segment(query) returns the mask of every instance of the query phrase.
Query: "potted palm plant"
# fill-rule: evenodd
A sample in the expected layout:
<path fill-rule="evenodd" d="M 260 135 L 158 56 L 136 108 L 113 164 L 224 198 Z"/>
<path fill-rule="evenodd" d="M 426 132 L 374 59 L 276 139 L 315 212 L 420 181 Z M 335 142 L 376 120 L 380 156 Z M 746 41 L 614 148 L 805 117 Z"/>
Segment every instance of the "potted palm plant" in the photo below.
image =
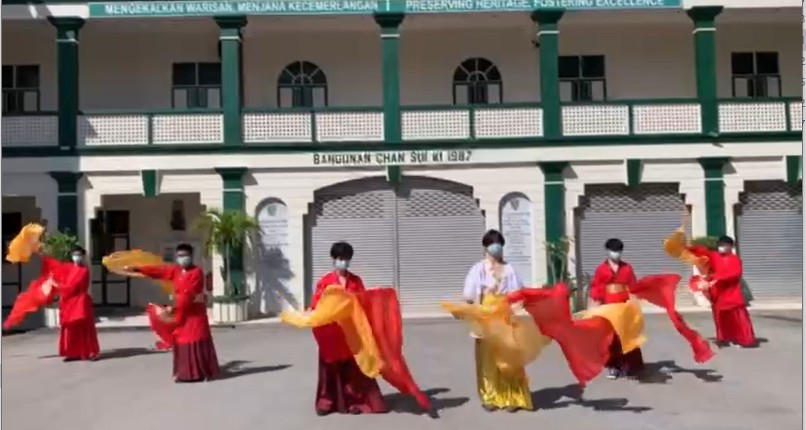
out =
<path fill-rule="evenodd" d="M 48 257 L 64 262 L 69 262 L 72 249 L 79 244 L 78 238 L 68 232 L 63 232 L 55 231 L 45 234 L 41 241 L 42 243 L 42 248 L 41 252 Z M 44 310 L 44 323 L 46 327 L 59 327 L 59 320 L 58 303 L 54 303 L 48 306 Z"/>
<path fill-rule="evenodd" d="M 568 260 L 571 258 L 573 250 L 573 240 L 565 236 L 554 242 L 544 242 L 550 277 L 549 281 L 556 283 L 562 282 L 568 286 L 570 295 L 569 299 L 572 313 L 586 309 L 587 301 L 586 292 L 583 284 L 568 272 Z"/>
<path fill-rule="evenodd" d="M 232 261 L 234 255 L 240 255 L 252 236 L 259 228 L 256 220 L 245 213 L 240 211 L 222 211 L 218 209 L 209 209 L 200 214 L 193 224 L 193 229 L 203 237 L 203 246 L 207 256 L 217 252 L 223 259 L 221 274 L 225 281 L 223 296 L 213 296 L 213 321 L 226 323 L 244 321 L 247 316 L 248 295 L 244 278 L 233 279 Z"/>

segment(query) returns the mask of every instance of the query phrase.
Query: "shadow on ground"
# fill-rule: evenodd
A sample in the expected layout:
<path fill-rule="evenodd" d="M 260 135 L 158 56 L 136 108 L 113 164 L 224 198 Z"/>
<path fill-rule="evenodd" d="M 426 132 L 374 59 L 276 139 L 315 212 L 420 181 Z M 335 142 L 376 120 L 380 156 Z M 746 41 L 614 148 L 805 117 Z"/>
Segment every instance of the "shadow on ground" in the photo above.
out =
<path fill-rule="evenodd" d="M 292 366 L 290 364 L 272 365 L 265 366 L 245 367 L 245 365 L 250 364 L 252 361 L 238 360 L 234 360 L 225 363 L 220 366 L 221 373 L 220 380 L 232 379 L 237 377 L 271 372 L 283 370 Z"/>
<path fill-rule="evenodd" d="M 437 418 L 439 411 L 446 409 L 455 408 L 467 403 L 470 399 L 467 397 L 457 397 L 437 398 L 435 396 L 449 392 L 449 389 L 440 387 L 423 390 L 423 393 L 430 398 L 433 409 L 432 413 L 430 414 L 432 418 Z M 385 396 L 385 400 L 390 407 L 392 412 L 418 414 L 422 413 L 415 400 L 410 396 L 399 393 L 394 393 Z"/>
<path fill-rule="evenodd" d="M 138 347 L 134 348 L 121 348 L 109 350 L 101 350 L 98 360 L 119 359 L 153 354 L 166 353 L 163 351 L 158 351 L 153 349 Z M 37 359 L 47 359 L 62 358 L 57 354 L 53 354 L 51 355 L 41 356 Z"/>
<path fill-rule="evenodd" d="M 769 342 L 768 338 L 761 338 L 757 337 L 755 345 L 748 346 L 742 348 L 748 349 L 752 349 L 759 348 L 761 345 Z M 720 342 L 714 337 L 711 337 L 707 339 L 713 343 L 720 349 L 731 347 L 731 345 L 726 343 Z"/>
<path fill-rule="evenodd" d="M 591 409 L 597 411 L 616 411 L 640 413 L 652 410 L 652 407 L 640 406 L 628 406 L 629 401 L 625 398 L 583 399 L 584 390 L 577 384 L 569 384 L 568 386 L 541 389 L 532 393 L 532 399 L 536 410 L 548 410 L 568 407 L 573 405 Z"/>
<path fill-rule="evenodd" d="M 713 369 L 708 368 L 702 369 L 690 369 L 681 367 L 673 360 L 666 360 L 650 363 L 646 363 L 644 370 L 641 375 L 637 378 L 640 383 L 651 384 L 664 384 L 673 379 L 673 374 L 682 374 L 686 373 L 694 376 L 704 382 L 711 383 L 723 381 L 723 375 L 719 374 Z"/>

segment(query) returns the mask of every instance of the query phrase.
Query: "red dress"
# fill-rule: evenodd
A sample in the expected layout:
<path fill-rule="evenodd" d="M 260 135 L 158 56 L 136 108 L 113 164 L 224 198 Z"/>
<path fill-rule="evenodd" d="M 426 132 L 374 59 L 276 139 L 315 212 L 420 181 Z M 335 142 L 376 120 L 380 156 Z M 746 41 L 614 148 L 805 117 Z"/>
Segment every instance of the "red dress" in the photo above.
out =
<path fill-rule="evenodd" d="M 321 415 L 335 412 L 356 414 L 371 413 L 382 413 L 387 411 L 386 405 L 376 381 L 361 372 L 347 344 L 341 328 L 336 324 L 313 328 L 313 334 L 319 347 L 319 360 L 318 381 L 315 405 L 316 412 Z M 326 288 L 331 285 L 342 285 L 337 272 L 331 272 L 321 278 L 317 284 L 315 293 L 312 299 L 312 310 L 316 306 Z M 361 278 L 347 271 L 345 286 L 346 291 L 357 293 L 365 290 Z"/>
<path fill-rule="evenodd" d="M 90 279 L 89 269 L 85 266 L 68 263 L 62 263 L 47 257 L 42 257 L 46 266 L 53 268 L 52 272 L 59 296 L 59 316 L 60 326 L 59 355 L 68 360 L 90 360 L 98 358 L 100 351 L 95 321 L 92 298 L 89 293 Z"/>
<path fill-rule="evenodd" d="M 619 262 L 615 272 L 609 262 L 605 261 L 597 267 L 590 288 L 590 296 L 593 300 L 603 304 L 622 303 L 629 301 L 630 295 L 628 289 L 636 284 L 637 280 L 631 265 L 625 262 Z M 641 349 L 637 348 L 626 354 L 623 353 L 619 337 L 615 334 L 610 349 L 610 358 L 606 364 L 608 368 L 615 369 L 628 376 L 635 376 L 644 368 L 644 364 Z"/>
<path fill-rule="evenodd" d="M 712 303 L 712 312 L 716 330 L 716 338 L 718 343 L 731 343 L 745 347 L 754 346 L 757 342 L 745 299 L 741 288 L 742 264 L 741 259 L 733 253 L 724 255 L 701 247 L 693 247 L 689 250 L 696 255 L 708 257 L 711 275 L 707 279 L 716 283 L 705 293 Z"/>
<path fill-rule="evenodd" d="M 177 382 L 195 382 L 214 379 L 219 376 L 220 372 L 217 356 L 208 320 L 206 302 L 196 302 L 195 298 L 204 291 L 204 274 L 200 268 L 194 267 L 186 270 L 177 265 L 167 265 L 165 266 L 143 267 L 139 268 L 140 273 L 151 278 L 170 281 L 174 286 L 175 304 L 173 338 L 173 374 Z"/>

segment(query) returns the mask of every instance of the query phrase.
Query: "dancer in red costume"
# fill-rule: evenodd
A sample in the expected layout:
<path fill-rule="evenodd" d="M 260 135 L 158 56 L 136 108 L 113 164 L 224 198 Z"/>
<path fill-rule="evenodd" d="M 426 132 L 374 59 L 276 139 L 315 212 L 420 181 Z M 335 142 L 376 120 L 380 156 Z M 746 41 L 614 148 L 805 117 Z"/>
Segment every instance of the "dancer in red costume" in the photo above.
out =
<path fill-rule="evenodd" d="M 742 347 L 749 347 L 756 346 L 757 342 L 741 286 L 742 268 L 742 260 L 733 252 L 734 240 L 728 236 L 721 236 L 718 241 L 718 251 L 714 252 L 700 246 L 689 247 L 690 252 L 700 257 L 708 257 L 709 273 L 700 284 L 700 288 L 704 290 L 712 305 L 712 310 L 716 331 L 717 343 L 724 345 L 730 344 Z"/>
<path fill-rule="evenodd" d="M 59 355 L 63 357 L 65 361 L 86 360 L 94 360 L 98 358 L 100 351 L 95 321 L 92 298 L 89 293 L 90 281 L 89 271 L 85 264 L 86 251 L 77 245 L 71 252 L 71 263 L 62 263 L 45 256 L 41 256 L 45 265 L 55 268 L 51 271 L 56 275 L 53 279 L 54 287 L 59 295 L 59 319 L 61 327 L 59 345 Z"/>
<path fill-rule="evenodd" d="M 631 265 L 621 260 L 624 245 L 621 240 L 613 238 L 606 241 L 607 259 L 597 267 L 594 277 L 590 286 L 590 297 L 595 301 L 603 304 L 622 303 L 629 301 L 630 295 L 630 290 L 637 282 L 635 274 Z M 610 350 L 610 358 L 607 364 L 609 379 L 616 379 L 622 376 L 636 376 L 643 370 L 644 362 L 640 348 L 636 348 L 624 355 L 619 337 L 615 335 Z"/>
<path fill-rule="evenodd" d="M 176 247 L 176 265 L 137 267 L 127 267 L 125 271 L 138 272 L 150 278 L 169 281 L 173 283 L 175 291 L 175 305 L 173 318 L 168 317 L 166 312 L 161 318 L 173 327 L 173 372 L 176 382 L 196 382 L 218 378 L 220 370 L 207 315 L 207 307 L 204 297 L 204 275 L 201 269 L 193 264 L 193 248 L 188 244 L 181 244 Z"/>
<path fill-rule="evenodd" d="M 355 414 L 374 413 L 385 413 L 387 408 L 376 381 L 361 372 L 345 339 L 344 334 L 338 324 L 330 324 L 325 326 L 313 328 L 313 334 L 319 347 L 318 379 L 315 406 L 317 414 L 326 415 L 334 412 Z M 315 293 L 312 299 L 312 309 L 316 308 L 318 302 L 327 287 L 333 285 L 342 285 L 347 292 L 358 293 L 365 291 L 362 279 L 348 270 L 354 251 L 351 245 L 345 242 L 337 242 L 332 245 L 330 255 L 333 260 L 334 270 L 322 277 L 317 284 Z"/>

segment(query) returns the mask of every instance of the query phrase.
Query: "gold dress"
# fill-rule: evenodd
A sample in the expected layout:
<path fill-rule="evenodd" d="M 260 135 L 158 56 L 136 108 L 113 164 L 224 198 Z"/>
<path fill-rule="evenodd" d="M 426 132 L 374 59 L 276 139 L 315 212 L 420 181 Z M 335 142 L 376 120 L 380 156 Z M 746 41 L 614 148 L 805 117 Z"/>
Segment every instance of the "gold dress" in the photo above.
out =
<path fill-rule="evenodd" d="M 489 409 L 501 409 L 514 410 L 521 409 L 530 410 L 534 409 L 525 369 L 521 367 L 508 369 L 506 372 L 502 371 L 496 363 L 493 346 L 484 339 L 478 337 L 475 341 L 475 349 L 477 388 L 482 405 Z M 482 299 L 482 307 L 495 307 L 503 300 L 504 296 L 492 294 L 485 294 Z"/>

